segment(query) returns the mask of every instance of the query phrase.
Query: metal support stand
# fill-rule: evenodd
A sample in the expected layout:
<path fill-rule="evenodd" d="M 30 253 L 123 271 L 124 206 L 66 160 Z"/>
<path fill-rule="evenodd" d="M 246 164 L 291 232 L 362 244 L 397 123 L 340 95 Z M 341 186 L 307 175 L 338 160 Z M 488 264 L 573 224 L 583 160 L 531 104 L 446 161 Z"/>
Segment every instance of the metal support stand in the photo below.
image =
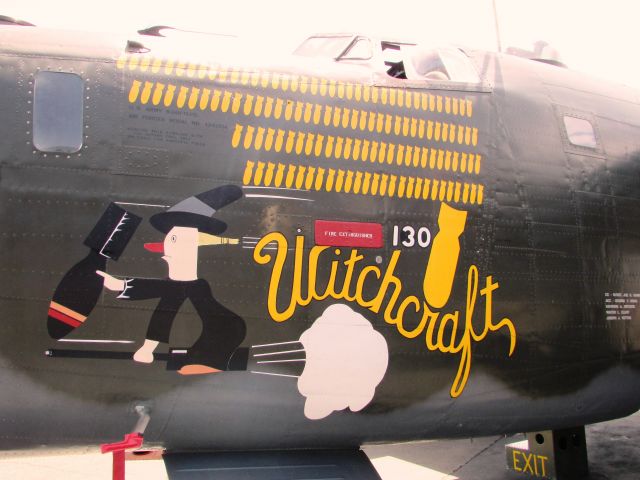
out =
<path fill-rule="evenodd" d="M 525 476 L 539 478 L 558 480 L 575 480 L 585 478 L 588 474 L 588 466 L 586 442 L 584 426 L 567 429 L 527 433 L 527 439 L 520 442 L 516 442 L 505 446 L 507 465 L 508 469 Z"/>
<path fill-rule="evenodd" d="M 138 448 L 143 444 L 143 434 L 149 422 L 150 418 L 147 407 L 143 406 L 136 406 L 136 411 L 139 417 L 132 433 L 126 434 L 122 441 L 108 444 L 101 444 L 101 453 L 112 453 L 113 457 L 112 476 L 112 480 L 125 480 L 125 451 Z"/>

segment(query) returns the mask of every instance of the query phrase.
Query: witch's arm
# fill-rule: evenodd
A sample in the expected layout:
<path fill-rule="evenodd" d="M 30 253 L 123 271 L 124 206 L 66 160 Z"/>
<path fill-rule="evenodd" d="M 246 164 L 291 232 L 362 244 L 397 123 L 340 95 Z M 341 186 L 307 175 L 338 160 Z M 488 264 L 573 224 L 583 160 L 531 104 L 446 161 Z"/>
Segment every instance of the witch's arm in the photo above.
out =
<path fill-rule="evenodd" d="M 129 300 L 142 300 L 162 297 L 167 285 L 167 280 L 159 279 L 131 278 L 121 279 L 99 270 L 95 272 L 104 278 L 104 287 L 113 291 L 120 292 L 117 298 Z"/>

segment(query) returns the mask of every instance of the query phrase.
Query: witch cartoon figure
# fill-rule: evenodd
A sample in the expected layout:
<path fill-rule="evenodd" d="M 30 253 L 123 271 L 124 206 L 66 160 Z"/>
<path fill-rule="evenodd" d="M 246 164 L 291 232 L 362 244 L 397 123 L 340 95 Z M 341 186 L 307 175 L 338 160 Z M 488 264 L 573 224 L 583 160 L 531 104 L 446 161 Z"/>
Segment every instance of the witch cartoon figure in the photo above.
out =
<path fill-rule="evenodd" d="M 145 248 L 156 253 L 161 253 L 168 266 L 168 279 L 127 278 L 119 279 L 99 270 L 95 272 L 104 278 L 104 287 L 120 293 L 117 298 L 129 301 L 159 298 L 159 302 L 151 317 L 144 343 L 135 353 L 133 358 L 136 362 L 149 363 L 154 362 L 154 352 L 159 343 L 168 343 L 172 325 L 179 310 L 187 299 L 192 303 L 202 322 L 202 334 L 180 359 L 175 369 L 184 375 L 215 373 L 227 369 L 231 356 L 245 338 L 246 326 L 243 319 L 219 303 L 213 296 L 208 281 L 198 277 L 198 250 L 200 246 L 211 245 L 237 244 L 238 240 L 218 236 L 228 228 L 224 222 L 213 217 L 215 212 L 242 197 L 242 190 L 236 185 L 225 185 L 188 198 L 165 211 L 154 215 L 150 219 L 151 225 L 165 235 L 164 242 L 145 244 Z"/>

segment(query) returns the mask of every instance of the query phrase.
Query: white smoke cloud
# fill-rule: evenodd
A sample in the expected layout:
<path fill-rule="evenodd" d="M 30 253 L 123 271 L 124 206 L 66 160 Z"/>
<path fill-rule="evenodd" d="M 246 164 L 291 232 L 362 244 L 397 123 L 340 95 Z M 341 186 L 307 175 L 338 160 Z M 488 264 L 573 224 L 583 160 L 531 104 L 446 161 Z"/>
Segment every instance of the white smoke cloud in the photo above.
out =
<path fill-rule="evenodd" d="M 306 364 L 303 372 L 298 381 L 298 389 L 306 399 L 304 413 L 308 419 L 321 419 L 336 411 L 349 407 L 352 412 L 360 411 L 372 401 L 377 386 L 385 375 L 388 364 L 388 346 L 383 336 L 373 328 L 371 324 L 365 317 L 343 304 L 336 304 L 328 307 L 312 326 L 301 335 L 300 340 L 306 352 Z"/>

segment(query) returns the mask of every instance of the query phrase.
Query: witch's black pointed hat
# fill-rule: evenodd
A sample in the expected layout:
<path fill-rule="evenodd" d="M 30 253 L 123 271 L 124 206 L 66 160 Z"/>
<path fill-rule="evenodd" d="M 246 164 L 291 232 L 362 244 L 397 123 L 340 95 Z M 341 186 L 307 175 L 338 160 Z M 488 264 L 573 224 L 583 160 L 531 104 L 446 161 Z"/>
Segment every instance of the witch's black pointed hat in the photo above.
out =
<path fill-rule="evenodd" d="M 212 217 L 219 209 L 243 197 L 242 189 L 235 185 L 224 185 L 185 199 L 164 212 L 153 215 L 150 219 L 152 226 L 163 233 L 168 233 L 173 227 L 177 226 L 197 228 L 201 232 L 216 235 L 224 232 L 227 228 L 227 223 Z"/>

